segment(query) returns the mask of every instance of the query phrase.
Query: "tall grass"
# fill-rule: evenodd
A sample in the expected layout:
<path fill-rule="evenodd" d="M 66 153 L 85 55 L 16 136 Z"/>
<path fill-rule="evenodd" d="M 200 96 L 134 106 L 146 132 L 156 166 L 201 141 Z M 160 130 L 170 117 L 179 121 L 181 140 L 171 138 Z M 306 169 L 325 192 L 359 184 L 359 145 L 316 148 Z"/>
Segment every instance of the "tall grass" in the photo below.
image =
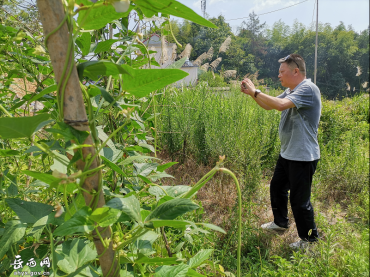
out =
<path fill-rule="evenodd" d="M 262 219 L 257 217 L 264 211 L 264 203 L 268 204 L 268 188 L 260 185 L 263 177 L 270 179 L 280 150 L 280 143 L 278 135 L 280 112 L 263 110 L 249 97 L 234 89 L 229 92 L 215 92 L 202 85 L 190 88 L 168 88 L 158 99 L 158 104 L 161 109 L 157 128 L 162 149 L 166 151 L 176 160 L 183 161 L 189 158 L 195 158 L 198 163 L 213 165 L 220 155 L 226 155 L 227 167 L 237 171 L 244 187 L 243 196 L 244 224 L 242 256 L 242 264 L 243 272 L 248 272 L 249 276 L 365 276 L 369 274 L 368 249 L 369 197 L 368 181 L 369 173 L 368 159 L 369 137 L 369 96 L 365 94 L 339 101 L 328 101 L 324 99 L 319 132 L 319 142 L 322 156 L 313 180 L 313 198 L 323 203 L 317 211 L 316 222 L 324 239 L 309 252 L 292 253 L 287 246 L 289 235 L 280 242 L 258 229 Z M 214 239 L 217 251 L 217 259 L 231 271 L 236 268 L 235 249 L 235 224 L 229 224 L 230 228 L 226 236 Z M 334 226 L 321 215 L 330 201 L 341 204 L 348 216 L 361 218 L 362 222 L 359 226 L 344 221 Z M 236 214 L 231 210 L 229 221 L 234 222 Z M 270 95 L 277 96 L 280 91 L 270 91 Z M 265 199 L 257 202 L 255 197 Z"/>
<path fill-rule="evenodd" d="M 251 99 L 236 89 L 224 92 L 216 92 L 204 85 L 188 88 L 171 88 L 164 92 L 158 100 L 161 114 L 159 118 L 158 131 L 162 148 L 169 152 L 172 158 L 182 161 L 191 156 L 196 158 L 197 162 L 204 164 L 214 164 L 218 159 L 218 155 L 226 155 L 227 166 L 238 172 L 240 178 L 252 188 L 258 183 L 264 173 L 272 173 L 280 150 L 280 143 L 278 135 L 278 127 L 281 113 L 275 110 L 266 111 L 261 108 Z M 329 198 L 337 201 L 368 191 L 369 167 L 368 163 L 369 155 L 369 99 L 368 94 L 362 94 L 353 98 L 340 101 L 330 101 L 323 99 L 323 106 L 319 131 L 319 141 L 321 152 L 321 159 L 314 178 L 314 188 L 323 200 Z M 282 93 L 276 90 L 268 93 L 273 96 Z"/>
<path fill-rule="evenodd" d="M 158 100 L 158 104 L 161 109 L 158 130 L 162 147 L 168 151 L 173 159 L 177 158 L 181 161 L 190 156 L 195 157 L 198 162 L 204 164 L 214 164 L 219 155 L 226 155 L 227 166 L 238 172 L 239 176 L 246 180 L 256 180 L 260 179 L 263 167 L 272 163 L 278 156 L 280 144 L 278 138 L 278 131 L 277 127 L 281 115 L 276 111 L 266 111 L 258 107 L 251 98 L 247 97 L 239 91 L 235 90 L 215 93 L 204 86 L 199 86 L 192 88 L 180 89 L 172 88 L 164 93 Z"/>
<path fill-rule="evenodd" d="M 369 94 L 361 94 L 351 98 L 347 98 L 340 101 L 323 101 L 323 107 L 319 131 L 319 140 L 321 152 L 321 158 L 317 172 L 314 177 L 314 187 L 321 199 L 331 199 L 349 206 L 353 205 L 357 206 L 357 215 L 369 223 L 369 133 Z"/>

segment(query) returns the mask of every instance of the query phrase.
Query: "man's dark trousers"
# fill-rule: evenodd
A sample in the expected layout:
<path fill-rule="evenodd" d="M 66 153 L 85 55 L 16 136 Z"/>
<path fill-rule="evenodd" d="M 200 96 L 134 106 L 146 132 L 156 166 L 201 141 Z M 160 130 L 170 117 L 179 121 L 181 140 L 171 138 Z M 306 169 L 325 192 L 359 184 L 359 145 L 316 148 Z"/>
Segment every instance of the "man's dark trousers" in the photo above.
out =
<path fill-rule="evenodd" d="M 312 242 L 317 240 L 318 234 L 314 219 L 314 211 L 310 201 L 312 178 L 317 166 L 318 160 L 306 162 L 307 161 L 294 161 L 285 159 L 279 155 L 273 178 L 270 185 L 271 204 L 274 217 L 274 221 L 278 226 L 288 228 L 288 211 L 287 207 L 288 201 L 288 192 L 290 189 L 290 201 L 298 232 L 299 237 L 303 240 Z M 310 236 L 309 235 L 310 230 L 312 230 Z"/>

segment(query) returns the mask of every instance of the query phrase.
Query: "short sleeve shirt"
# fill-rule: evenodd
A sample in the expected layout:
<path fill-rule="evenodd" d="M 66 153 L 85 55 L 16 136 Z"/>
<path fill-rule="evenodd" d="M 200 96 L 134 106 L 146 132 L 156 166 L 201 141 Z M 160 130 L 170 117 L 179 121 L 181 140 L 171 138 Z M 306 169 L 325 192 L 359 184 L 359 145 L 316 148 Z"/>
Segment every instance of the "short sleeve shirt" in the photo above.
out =
<path fill-rule="evenodd" d="M 280 155 L 285 159 L 299 161 L 313 161 L 320 158 L 320 152 L 317 135 L 318 133 L 318 127 L 322 108 L 320 90 L 310 79 L 305 79 L 291 91 L 289 88 L 282 93 L 278 98 L 286 98 L 290 100 L 294 103 L 295 107 L 284 110 L 281 114 L 281 119 L 279 127 L 279 135 L 281 142 L 281 151 Z"/>

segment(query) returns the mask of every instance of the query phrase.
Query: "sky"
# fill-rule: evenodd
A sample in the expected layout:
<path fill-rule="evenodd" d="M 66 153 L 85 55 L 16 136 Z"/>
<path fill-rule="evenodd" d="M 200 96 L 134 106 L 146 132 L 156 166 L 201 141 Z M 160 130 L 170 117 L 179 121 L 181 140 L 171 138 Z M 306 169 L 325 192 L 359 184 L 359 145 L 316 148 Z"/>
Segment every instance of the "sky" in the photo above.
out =
<path fill-rule="evenodd" d="M 244 20 L 247 20 L 249 13 L 255 12 L 259 17 L 260 23 L 265 22 L 270 28 L 276 22 L 281 19 L 287 25 L 292 26 L 295 19 L 307 26 L 311 26 L 311 22 L 316 21 L 316 13 L 315 0 L 206 0 L 206 12 L 209 17 L 215 17 L 223 15 L 232 28 L 234 33 Z M 318 0 L 319 4 L 319 23 L 330 23 L 332 27 L 336 27 L 342 20 L 346 26 L 351 25 L 356 32 L 360 32 L 368 28 L 369 24 L 369 0 Z M 201 0 L 177 0 L 192 9 L 202 16 L 201 5 Z M 267 13 L 279 9 L 283 9 L 275 12 Z M 231 20 L 237 18 L 244 18 L 245 19 Z"/>

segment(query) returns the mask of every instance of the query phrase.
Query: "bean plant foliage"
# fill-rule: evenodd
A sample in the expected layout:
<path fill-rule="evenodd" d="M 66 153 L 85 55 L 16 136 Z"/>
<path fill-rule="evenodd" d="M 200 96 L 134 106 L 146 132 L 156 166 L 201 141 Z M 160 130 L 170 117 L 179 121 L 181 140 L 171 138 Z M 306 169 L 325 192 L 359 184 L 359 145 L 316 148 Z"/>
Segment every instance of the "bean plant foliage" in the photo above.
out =
<path fill-rule="evenodd" d="M 17 27 L 1 23 L 0 28 L 0 168 L 0 276 L 9 276 L 23 272 L 60 276 L 203 276 L 198 267 L 209 264 L 218 274 L 232 276 L 210 259 L 213 249 L 201 249 L 193 255 L 186 247 L 192 235 L 211 231 L 225 232 L 219 227 L 208 223 L 194 222 L 185 217 L 188 213 L 201 212 L 202 208 L 191 199 L 205 182 L 221 167 L 222 158 L 211 174 L 192 187 L 180 185 L 161 186 L 161 179 L 173 177 L 164 171 L 176 162 L 163 164 L 156 156 L 156 112 L 152 113 L 142 107 L 142 103 L 156 105 L 155 98 L 161 89 L 188 75 L 174 66 L 169 69 L 150 69 L 156 62 L 140 39 L 141 34 L 128 29 L 129 16 L 135 14 L 138 20 L 160 16 L 166 19 L 161 25 L 152 24 L 157 31 L 169 22 L 169 15 L 183 18 L 204 26 L 214 28 L 213 24 L 179 2 L 171 0 L 139 0 L 107 1 L 69 0 L 63 2 L 65 15 L 62 24 L 68 25 L 69 37 L 68 50 L 74 62 L 64 65 L 63 73 L 67 78 L 57 81 L 51 59 L 52 49 L 48 49 L 46 41 L 52 40 L 52 34 L 43 35 L 42 30 L 32 34 L 22 23 Z M 88 129 L 80 130 L 64 118 L 66 107 L 64 102 L 65 88 L 75 63 L 88 119 Z M 36 83 L 36 91 L 27 91 L 22 98 L 16 97 L 12 88 L 16 79 Z M 98 189 L 89 189 L 83 184 L 98 176 Z M 176 234 L 176 241 L 168 242 L 166 233 Z M 85 148 L 92 148 L 96 151 L 85 156 Z M 110 250 L 111 259 L 102 259 Z M 42 109 L 36 109 L 36 105 L 42 103 Z"/>

